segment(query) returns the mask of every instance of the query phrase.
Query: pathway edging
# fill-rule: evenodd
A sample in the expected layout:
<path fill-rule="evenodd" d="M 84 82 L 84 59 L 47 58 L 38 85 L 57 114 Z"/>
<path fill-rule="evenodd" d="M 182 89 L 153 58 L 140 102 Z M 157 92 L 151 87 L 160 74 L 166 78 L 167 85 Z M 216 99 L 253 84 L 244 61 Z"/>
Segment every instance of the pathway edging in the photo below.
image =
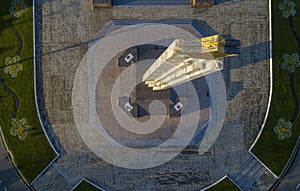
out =
<path fill-rule="evenodd" d="M 47 139 L 50 145 L 54 152 L 55 152 L 56 156 L 48 165 L 30 184 L 31 185 L 33 185 L 34 182 L 47 171 L 50 166 L 60 157 L 60 155 L 55 148 L 50 140 L 50 139 L 46 131 L 44 126 L 43 121 L 41 118 L 40 112 L 37 101 L 37 82 L 36 77 L 37 79 L 36 68 L 36 37 L 35 16 L 35 10 L 36 0 L 33 0 L 33 41 L 34 63 L 34 91 L 35 103 L 38 116 L 40 123 L 40 124 Z"/>

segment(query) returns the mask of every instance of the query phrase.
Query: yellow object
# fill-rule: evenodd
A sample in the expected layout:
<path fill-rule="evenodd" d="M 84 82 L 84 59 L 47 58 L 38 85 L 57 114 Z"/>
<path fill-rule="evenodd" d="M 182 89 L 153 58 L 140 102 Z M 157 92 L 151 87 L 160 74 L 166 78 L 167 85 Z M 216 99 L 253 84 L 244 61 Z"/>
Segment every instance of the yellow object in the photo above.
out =
<path fill-rule="evenodd" d="M 239 52 L 240 41 L 236 40 L 227 40 L 222 36 L 218 35 L 214 35 L 192 40 L 176 39 L 159 57 L 143 75 L 143 80 L 148 87 L 154 90 L 162 90 L 191 80 L 203 76 L 222 70 L 223 66 L 222 57 L 237 56 Z"/>
<path fill-rule="evenodd" d="M 191 0 L 191 3 L 193 7 L 209 7 L 213 6 L 214 1 L 212 0 Z"/>
<path fill-rule="evenodd" d="M 220 35 L 215 35 L 211 36 L 200 38 L 199 39 L 201 43 L 202 49 L 202 53 L 206 53 L 209 52 L 214 58 L 218 59 L 222 57 L 236 56 L 239 54 L 235 53 L 229 53 L 225 52 L 225 49 L 226 39 Z"/>

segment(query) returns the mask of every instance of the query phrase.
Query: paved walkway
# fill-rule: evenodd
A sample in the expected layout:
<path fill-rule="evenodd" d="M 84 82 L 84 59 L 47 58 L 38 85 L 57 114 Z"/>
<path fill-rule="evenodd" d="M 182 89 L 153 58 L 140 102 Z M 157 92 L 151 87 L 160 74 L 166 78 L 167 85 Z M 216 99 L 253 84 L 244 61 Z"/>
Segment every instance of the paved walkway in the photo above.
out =
<path fill-rule="evenodd" d="M 298 153 L 294 162 L 288 171 L 286 175 L 277 188 L 276 191 L 280 191 L 295 190 L 300 191 L 300 151 L 298 151 Z"/>
<path fill-rule="evenodd" d="M 9 159 L 3 143 L 1 137 L 0 144 L 0 190 L 7 191 L 28 191 L 27 187 L 22 180 L 16 171 Z"/>
<path fill-rule="evenodd" d="M 43 75 L 45 104 L 49 119 L 60 146 L 64 153 L 54 164 L 73 183 L 79 182 L 81 178 L 85 177 L 110 191 L 119 190 L 198 190 L 218 180 L 226 174 L 233 175 L 242 167 L 249 157 L 248 149 L 256 137 L 261 127 L 266 111 L 269 92 L 269 53 L 268 0 L 260 0 L 230 1 L 212 7 L 206 10 L 193 9 L 189 7 L 135 7 L 131 8 L 125 7 L 117 7 L 110 9 L 92 9 L 90 2 L 77 0 L 61 0 L 44 3 L 43 8 Z M 222 73 L 225 80 L 227 93 L 227 110 L 224 125 L 213 147 L 202 155 L 188 153 L 184 153 L 178 156 L 170 162 L 155 168 L 143 170 L 129 170 L 110 165 L 102 160 L 90 151 L 82 140 L 76 128 L 73 115 L 72 100 L 72 88 L 75 75 L 79 64 L 82 60 L 87 51 L 87 44 L 77 45 L 83 42 L 89 41 L 95 37 L 103 26 L 111 19 L 162 19 L 165 18 L 190 18 L 204 20 L 215 30 L 221 34 L 226 34 L 240 40 L 242 44 L 240 57 L 225 59 L 225 65 Z M 54 183 L 57 172 L 40 177 L 34 188 L 42 188 L 44 182 L 49 181 L 49 184 L 57 186 L 56 190 L 65 190 L 64 184 L 60 185 Z"/>

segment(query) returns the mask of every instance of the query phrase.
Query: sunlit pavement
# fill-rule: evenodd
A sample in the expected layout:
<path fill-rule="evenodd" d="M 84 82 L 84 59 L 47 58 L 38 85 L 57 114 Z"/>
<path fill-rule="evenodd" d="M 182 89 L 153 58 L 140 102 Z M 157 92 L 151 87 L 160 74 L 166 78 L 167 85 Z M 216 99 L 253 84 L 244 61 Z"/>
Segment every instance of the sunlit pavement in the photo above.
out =
<path fill-rule="evenodd" d="M 250 156 L 248 150 L 261 128 L 267 106 L 269 93 L 269 42 L 268 19 L 268 1 L 230 1 L 212 7 L 205 11 L 192 9 L 188 7 L 153 7 L 98 9 L 92 9 L 91 4 L 86 1 L 71 1 L 64 0 L 44 2 L 42 15 L 43 21 L 40 26 L 43 31 L 41 35 L 43 50 L 43 55 L 40 61 L 42 65 L 42 75 L 40 80 L 43 88 L 45 107 L 43 112 L 47 112 L 48 122 L 52 125 L 48 129 L 54 132 L 50 136 L 61 157 L 54 162 L 55 169 L 51 166 L 32 186 L 37 190 L 52 190 L 69 191 L 65 185 L 73 186 L 84 177 L 107 190 L 198 190 L 215 182 L 226 174 L 233 175 L 247 160 Z M 205 21 L 216 31 L 221 34 L 229 34 L 242 42 L 240 58 L 226 59 L 226 67 L 222 72 L 226 83 L 227 103 L 227 109 L 225 123 L 213 148 L 203 155 L 183 153 L 170 162 L 155 168 L 143 170 L 128 170 L 108 164 L 91 152 L 84 143 L 77 130 L 74 120 L 72 102 L 72 86 L 79 64 L 87 51 L 87 43 L 80 47 L 77 43 L 87 42 L 94 38 L 102 27 L 111 19 L 171 19 L 191 18 Z M 104 93 L 108 88 L 101 88 Z M 136 36 L 142 38 L 140 34 Z"/>

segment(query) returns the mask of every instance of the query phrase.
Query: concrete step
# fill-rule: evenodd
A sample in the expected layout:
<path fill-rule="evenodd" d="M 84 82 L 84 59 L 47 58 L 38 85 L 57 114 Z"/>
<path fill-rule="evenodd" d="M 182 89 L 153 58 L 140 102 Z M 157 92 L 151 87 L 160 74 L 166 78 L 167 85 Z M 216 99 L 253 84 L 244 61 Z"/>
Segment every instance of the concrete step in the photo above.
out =
<path fill-rule="evenodd" d="M 276 179 L 257 159 L 252 156 L 245 162 L 245 164 L 230 178 L 244 191 L 263 191 L 268 190 Z"/>
<path fill-rule="evenodd" d="M 258 162 L 252 158 L 253 159 L 251 159 L 247 161 L 245 166 L 243 166 L 241 170 L 237 172 L 237 173 L 234 178 L 235 181 L 238 182 L 244 182 L 248 175 L 253 169 L 257 164 Z"/>
<path fill-rule="evenodd" d="M 67 177 L 63 174 L 61 172 L 55 165 L 51 165 L 44 174 L 43 174 L 31 185 L 33 186 L 35 190 L 40 190 L 55 191 L 59 190 L 60 191 L 70 191 L 73 187 L 75 184 Z"/>

